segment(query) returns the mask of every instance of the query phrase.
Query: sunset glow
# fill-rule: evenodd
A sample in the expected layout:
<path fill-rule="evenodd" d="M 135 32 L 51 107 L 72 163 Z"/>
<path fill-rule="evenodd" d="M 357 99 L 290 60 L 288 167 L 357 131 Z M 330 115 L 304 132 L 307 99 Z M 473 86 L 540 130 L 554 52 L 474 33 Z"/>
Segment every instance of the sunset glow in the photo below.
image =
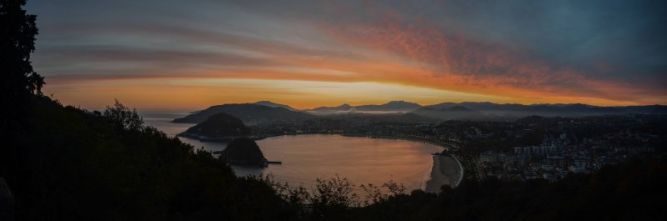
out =
<path fill-rule="evenodd" d="M 660 23 L 644 11 L 639 12 L 630 7 L 620 11 L 613 5 L 599 9 L 606 13 L 590 13 L 575 5 L 529 5 L 521 3 L 480 7 L 460 1 L 446 2 L 417 2 L 411 5 L 376 2 L 352 3 L 336 3 L 328 1 L 294 1 L 259 4 L 236 1 L 229 2 L 197 1 L 179 7 L 159 1 L 136 3 L 120 3 L 113 1 L 60 2 L 32 1 L 28 6 L 40 16 L 40 35 L 34 59 L 35 69 L 47 77 L 46 93 L 66 103 L 88 108 L 101 108 L 117 99 L 136 107 L 147 109 L 195 109 L 223 103 L 238 103 L 271 100 L 303 109 L 325 105 L 382 103 L 392 100 L 408 100 L 424 104 L 454 101 L 488 101 L 502 103 L 585 103 L 599 105 L 667 104 L 666 78 L 664 74 L 665 44 L 647 31 Z M 522 16 L 532 16 L 530 23 Z M 121 12 L 126 16 L 112 16 Z"/>

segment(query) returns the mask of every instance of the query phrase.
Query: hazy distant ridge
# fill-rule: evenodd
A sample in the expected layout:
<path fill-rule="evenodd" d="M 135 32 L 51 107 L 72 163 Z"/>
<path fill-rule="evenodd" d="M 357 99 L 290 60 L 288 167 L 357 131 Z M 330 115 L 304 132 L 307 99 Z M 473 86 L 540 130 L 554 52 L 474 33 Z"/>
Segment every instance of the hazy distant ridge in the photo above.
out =
<path fill-rule="evenodd" d="M 663 105 L 629 106 L 612 106 L 608 107 L 583 104 L 534 104 L 530 105 L 516 104 L 500 104 L 488 102 L 448 102 L 424 106 L 415 103 L 403 101 L 393 101 L 383 104 L 354 106 L 347 104 L 331 107 L 321 107 L 300 111 L 287 105 L 266 101 L 262 101 L 254 103 L 215 105 L 182 118 L 174 119 L 174 122 L 189 123 L 200 123 L 216 113 L 225 113 L 241 119 L 245 125 L 252 125 L 272 123 L 295 123 L 325 115 L 344 115 L 355 114 L 359 115 L 374 114 L 410 114 L 435 121 L 446 120 L 484 120 L 513 119 L 535 115 L 549 117 L 575 117 L 601 115 L 640 114 L 667 114 L 667 106 Z"/>
<path fill-rule="evenodd" d="M 534 104 L 530 105 L 516 104 L 499 104 L 488 102 L 463 102 L 457 103 L 447 102 L 438 104 L 425 106 L 412 112 L 416 114 L 428 117 L 440 119 L 483 119 L 506 118 L 514 118 L 534 115 L 555 117 L 553 116 L 570 117 L 600 115 L 635 114 L 667 114 L 667 106 L 661 105 L 631 106 L 612 106 L 608 107 L 583 104 Z"/>
<path fill-rule="evenodd" d="M 285 105 L 287 108 L 275 106 L 277 107 L 268 106 L 265 104 L 248 103 L 246 104 L 227 104 L 212 106 L 204 110 L 198 111 L 184 117 L 175 119 L 172 121 L 179 123 L 199 123 L 204 121 L 213 115 L 220 113 L 225 113 L 235 117 L 241 119 L 245 125 L 253 125 L 269 123 L 284 122 L 299 122 L 311 118 L 313 115 L 297 111 L 293 111 L 291 107 Z"/>
<path fill-rule="evenodd" d="M 408 112 L 416 110 L 422 107 L 422 106 L 416 103 L 409 102 L 403 101 L 391 101 L 384 104 L 370 105 L 366 105 L 352 106 L 348 104 L 343 104 L 339 106 L 331 107 L 320 107 L 309 110 L 307 112 L 315 114 L 335 114 L 355 112 L 364 113 L 381 113 L 385 112 L 389 113 L 404 112 Z"/>

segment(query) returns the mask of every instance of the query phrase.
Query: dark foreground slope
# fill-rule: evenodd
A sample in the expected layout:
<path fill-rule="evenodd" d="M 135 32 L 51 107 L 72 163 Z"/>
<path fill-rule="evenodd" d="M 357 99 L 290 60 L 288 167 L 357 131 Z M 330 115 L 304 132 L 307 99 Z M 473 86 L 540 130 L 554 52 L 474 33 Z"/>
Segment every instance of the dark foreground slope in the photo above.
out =
<path fill-rule="evenodd" d="M 18 141 L 15 162 L 5 176 L 14 195 L 16 220 L 215 220 L 272 220 L 284 218 L 290 214 L 284 201 L 277 196 L 269 185 L 258 180 L 236 178 L 225 163 L 212 157 L 209 153 L 193 151 L 193 147 L 171 138 L 153 128 L 142 126 L 138 117 L 119 105 L 104 113 L 85 111 L 71 107 L 64 107 L 44 97 L 35 97 L 31 102 L 31 113 Z"/>
<path fill-rule="evenodd" d="M 214 219 L 233 220 L 569 220 L 583 218 L 598 220 L 660 220 L 664 218 L 665 193 L 667 165 L 663 160 L 632 161 L 618 166 L 608 167 L 593 175 L 572 175 L 555 183 L 539 181 L 506 183 L 495 180 L 475 181 L 467 180 L 457 189 L 444 188 L 444 192 L 438 195 L 415 191 L 410 194 L 400 194 L 380 200 L 375 204 L 361 208 L 348 207 L 354 203 L 337 199 L 346 199 L 336 186 L 319 186 L 309 198 L 295 193 L 280 196 L 266 181 L 236 178 L 224 162 L 213 158 L 209 153 L 193 151 L 192 147 L 151 128 L 142 126 L 120 105 L 105 113 L 88 112 L 71 107 L 64 107 L 44 97 L 32 99 L 32 113 L 19 141 L 18 157 L 9 174 L 4 174 L 15 198 L 17 220 L 210 220 Z M 316 203 L 304 207 L 304 200 Z"/>
<path fill-rule="evenodd" d="M 16 160 L 4 175 L 14 196 L 16 220 L 302 220 L 569 220 L 583 218 L 595 220 L 661 220 L 665 218 L 667 167 L 663 157 L 642 161 L 631 161 L 618 166 L 608 167 L 593 175 L 572 175 L 555 183 L 539 181 L 506 183 L 495 180 L 474 181 L 469 179 L 456 189 L 444 188 L 444 193 L 437 195 L 418 191 L 386 197 L 369 206 L 358 208 L 350 207 L 353 203 L 337 183 L 323 183 L 310 195 L 297 192 L 277 192 L 270 184 L 260 180 L 236 178 L 223 161 L 213 158 L 209 153 L 193 151 L 193 148 L 152 128 L 142 126 L 138 118 L 120 104 L 103 113 L 85 111 L 71 107 L 64 107 L 44 97 L 36 97 L 30 102 L 32 111 L 17 143 Z"/>
<path fill-rule="evenodd" d="M 632 160 L 622 164 L 606 167 L 592 175 L 574 174 L 554 183 L 549 183 L 543 180 L 534 180 L 527 182 L 503 182 L 493 179 L 477 182 L 468 180 L 456 189 L 443 188 L 443 192 L 436 196 L 419 192 L 390 198 L 390 199 L 362 209 L 356 209 L 351 212 L 356 220 L 665 220 L 667 213 L 664 209 L 667 204 L 665 185 L 667 185 L 667 165 L 664 160 Z"/>

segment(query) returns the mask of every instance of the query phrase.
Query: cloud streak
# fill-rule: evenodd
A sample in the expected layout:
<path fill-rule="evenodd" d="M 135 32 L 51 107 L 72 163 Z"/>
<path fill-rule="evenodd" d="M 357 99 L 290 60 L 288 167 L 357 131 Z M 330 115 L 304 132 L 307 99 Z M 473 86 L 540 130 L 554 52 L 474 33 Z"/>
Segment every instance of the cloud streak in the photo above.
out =
<path fill-rule="evenodd" d="M 433 75 L 431 80 L 443 79 L 439 82 L 444 88 L 451 88 L 471 86 L 470 90 L 477 90 L 481 87 L 493 89 L 502 93 L 503 89 L 524 89 L 518 94 L 509 94 L 517 96 L 527 90 L 552 94 L 577 95 L 586 95 L 612 99 L 622 100 L 649 94 L 664 93 L 664 88 L 652 88 L 632 89 L 636 86 L 608 80 L 594 79 L 568 66 L 554 66 L 543 60 L 532 58 L 516 50 L 467 39 L 460 36 L 449 36 L 432 28 L 417 27 L 413 25 L 405 26 L 395 22 L 386 22 L 382 24 L 362 27 L 348 26 L 331 28 L 328 32 L 337 37 L 344 44 L 353 44 L 360 47 L 366 47 L 400 55 L 416 62 L 424 64 L 424 71 L 428 72 Z"/>
<path fill-rule="evenodd" d="M 213 82 L 228 79 L 246 79 L 271 85 L 265 80 L 278 82 L 297 81 L 365 84 L 369 82 L 451 92 L 489 95 L 489 101 L 531 103 L 558 102 L 579 102 L 608 105 L 665 103 L 667 99 L 667 61 L 667 45 L 661 40 L 667 32 L 663 28 L 666 16 L 655 9 L 664 3 L 641 1 L 538 2 L 514 0 L 501 4 L 491 1 L 373 1 L 351 2 L 311 1 L 274 1 L 261 3 L 246 1 L 201 1 L 188 2 L 150 1 L 140 5 L 129 2 L 93 1 L 84 5 L 70 0 L 58 4 L 36 1 L 29 4 L 40 16 L 41 32 L 34 64 L 46 77 L 53 93 L 66 93 L 79 85 L 119 85 L 110 81 L 125 82 L 129 80 L 166 79 L 186 81 L 190 79 L 209 79 Z M 131 90 L 148 100 L 157 95 Z M 449 93 L 441 101 L 460 99 Z M 338 97 L 341 90 L 331 90 L 329 97 Z M 268 91 L 256 88 L 259 97 Z M 364 99 L 374 100 L 371 94 Z"/>

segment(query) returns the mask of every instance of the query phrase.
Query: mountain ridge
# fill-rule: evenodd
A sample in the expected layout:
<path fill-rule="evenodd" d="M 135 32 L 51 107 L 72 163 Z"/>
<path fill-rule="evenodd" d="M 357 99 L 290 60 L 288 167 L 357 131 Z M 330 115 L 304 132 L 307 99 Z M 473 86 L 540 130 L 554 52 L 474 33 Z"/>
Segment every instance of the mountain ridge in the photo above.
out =
<path fill-rule="evenodd" d="M 204 121 L 194 126 L 179 134 L 179 136 L 195 138 L 201 140 L 229 140 L 240 137 L 248 136 L 251 132 L 250 128 L 246 127 L 240 119 L 225 113 L 218 113 L 211 116 Z"/>
<path fill-rule="evenodd" d="M 174 119 L 173 122 L 178 123 L 200 123 L 209 118 L 209 117 L 218 113 L 225 113 L 240 119 L 242 120 L 244 124 L 248 126 L 262 124 L 280 122 L 299 122 L 313 117 L 310 114 L 298 111 L 294 111 L 280 107 L 273 107 L 249 103 L 244 104 L 230 104 L 214 105 L 203 110 L 194 112 L 184 117 Z"/>
<path fill-rule="evenodd" d="M 587 104 L 577 103 L 565 104 L 561 103 L 551 104 L 518 104 L 514 103 L 508 104 L 501 104 L 489 102 L 446 102 L 437 104 L 427 105 L 412 112 L 419 115 L 445 120 L 454 119 L 479 120 L 507 118 L 512 119 L 534 115 L 540 116 L 551 117 L 559 116 L 564 117 L 572 117 L 602 115 L 635 114 L 667 114 L 667 106 L 663 105 L 623 106 L 596 106 Z M 462 108 L 466 110 L 465 113 L 461 112 Z"/>
<path fill-rule="evenodd" d="M 402 101 L 392 101 L 382 104 L 353 106 L 346 103 L 331 107 L 320 107 L 304 110 L 298 110 L 286 105 L 266 100 L 253 103 L 243 103 L 214 105 L 203 110 L 194 112 L 184 117 L 174 119 L 173 122 L 180 123 L 200 123 L 216 113 L 225 113 L 242 120 L 244 124 L 249 126 L 261 124 L 300 122 L 318 116 L 344 114 L 377 114 L 410 113 L 433 119 L 446 120 L 458 119 L 463 120 L 478 120 L 513 119 L 535 115 L 549 117 L 559 116 L 570 117 L 600 115 L 633 114 L 667 114 L 667 106 L 663 105 L 623 106 L 600 106 L 578 103 L 532 104 L 503 103 L 483 102 L 446 102 L 423 106 L 417 103 Z"/>
<path fill-rule="evenodd" d="M 271 107 L 283 108 L 289 110 L 293 111 L 297 111 L 296 109 L 291 107 L 291 106 L 283 104 L 277 103 L 267 100 L 264 100 L 253 103 L 253 104 L 266 106 Z"/>
<path fill-rule="evenodd" d="M 399 100 L 397 101 L 390 101 L 386 103 L 380 104 L 375 104 L 361 105 L 353 106 L 346 103 L 341 105 L 332 107 L 324 106 L 311 109 L 305 111 L 310 113 L 317 114 L 337 114 L 351 112 L 366 112 L 370 113 L 395 112 L 410 112 L 422 107 L 423 106 L 417 103 Z"/>

